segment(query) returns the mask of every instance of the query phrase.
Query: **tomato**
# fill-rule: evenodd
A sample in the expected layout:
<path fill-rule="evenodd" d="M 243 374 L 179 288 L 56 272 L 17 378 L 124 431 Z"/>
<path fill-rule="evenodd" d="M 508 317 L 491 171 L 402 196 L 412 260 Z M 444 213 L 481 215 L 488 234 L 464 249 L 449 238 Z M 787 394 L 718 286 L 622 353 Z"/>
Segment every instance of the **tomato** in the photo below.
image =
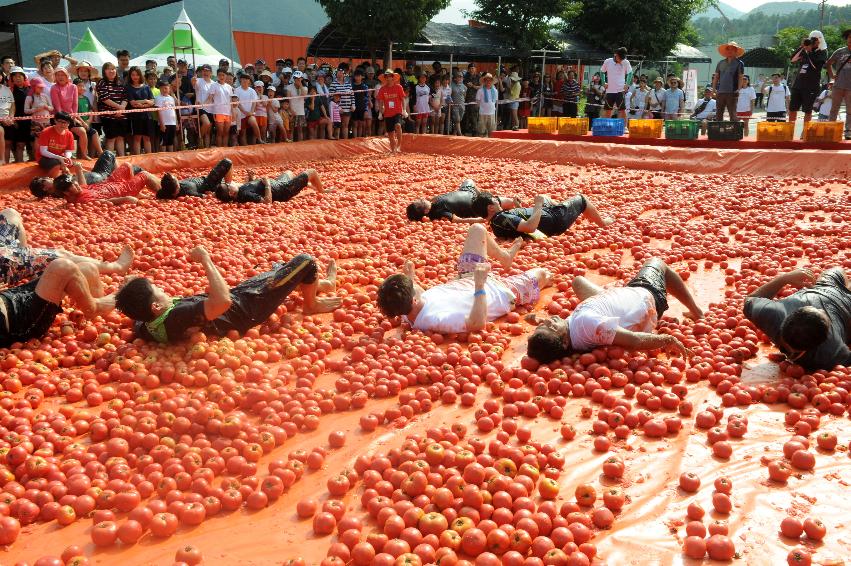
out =
<path fill-rule="evenodd" d="M 607 478 L 617 479 L 623 477 L 625 469 L 623 460 L 617 456 L 611 456 L 604 461 L 603 466 L 603 473 Z"/>
<path fill-rule="evenodd" d="M 823 539 L 826 534 L 826 527 L 818 518 L 808 517 L 803 522 L 803 529 L 807 537 L 815 541 L 819 541 Z"/>
<path fill-rule="evenodd" d="M 142 537 L 144 530 L 143 526 L 137 521 L 129 519 L 118 527 L 117 535 L 119 540 L 123 543 L 128 544 L 135 544 Z"/>
<path fill-rule="evenodd" d="M 790 460 L 793 466 L 801 470 L 812 470 L 815 466 L 815 457 L 813 453 L 802 449 L 794 452 Z"/>
<path fill-rule="evenodd" d="M 177 516 L 171 513 L 158 513 L 154 515 L 149 526 L 150 531 L 154 536 L 163 538 L 171 536 L 177 531 L 179 524 Z"/>
<path fill-rule="evenodd" d="M 352 548 L 351 555 L 353 563 L 357 566 L 369 566 L 375 558 L 376 552 L 373 546 L 367 542 L 359 542 Z"/>
<path fill-rule="evenodd" d="M 811 566 L 812 562 L 812 558 L 810 552 L 806 549 L 802 547 L 796 547 L 789 552 L 787 556 L 787 562 L 788 566 Z"/>
<path fill-rule="evenodd" d="M 783 535 L 792 538 L 798 538 L 802 535 L 804 530 L 803 523 L 800 519 L 793 517 L 786 517 L 781 521 L 780 530 Z"/>
<path fill-rule="evenodd" d="M 185 545 L 178 549 L 175 555 L 175 561 L 183 562 L 190 566 L 200 565 L 203 559 L 201 551 L 197 547 L 190 545 Z"/>
<path fill-rule="evenodd" d="M 92 541 L 96 546 L 105 547 L 112 546 L 118 538 L 118 528 L 114 521 L 105 521 L 96 524 L 92 527 L 91 534 Z"/>
<path fill-rule="evenodd" d="M 314 533 L 320 536 L 325 536 L 331 534 L 336 526 L 336 518 L 330 512 L 320 512 L 313 517 L 313 529 Z"/>
<path fill-rule="evenodd" d="M 706 556 L 707 550 L 707 541 L 701 536 L 687 536 L 683 542 L 683 552 L 688 558 L 702 559 Z"/>
<path fill-rule="evenodd" d="M 679 488 L 688 493 L 694 493 L 698 491 L 700 486 L 700 478 L 695 474 L 691 472 L 685 472 L 680 475 L 679 482 Z"/>
<path fill-rule="evenodd" d="M 296 508 L 298 516 L 303 519 L 310 518 L 314 516 L 318 508 L 318 502 L 314 499 L 303 499 L 298 502 Z"/>
<path fill-rule="evenodd" d="M 710 558 L 714 560 L 732 560 L 735 554 L 735 547 L 731 539 L 724 535 L 716 534 L 709 537 L 706 541 L 706 549 Z"/>
<path fill-rule="evenodd" d="M 575 491 L 575 496 L 576 500 L 579 505 L 589 507 L 593 505 L 596 499 L 596 491 L 593 485 L 585 483 L 578 486 Z"/>

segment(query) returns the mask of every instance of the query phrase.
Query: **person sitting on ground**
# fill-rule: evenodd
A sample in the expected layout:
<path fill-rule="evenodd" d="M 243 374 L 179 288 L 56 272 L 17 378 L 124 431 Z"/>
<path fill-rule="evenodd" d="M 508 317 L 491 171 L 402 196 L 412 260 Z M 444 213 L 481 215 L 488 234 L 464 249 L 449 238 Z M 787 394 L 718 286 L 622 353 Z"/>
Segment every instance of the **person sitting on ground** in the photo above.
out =
<path fill-rule="evenodd" d="M 215 192 L 222 184 L 232 182 L 232 161 L 226 158 L 219 161 L 205 177 L 192 177 L 184 179 L 179 179 L 171 172 L 165 173 L 160 180 L 160 188 L 156 194 L 156 199 L 176 199 L 182 197 L 203 197 L 209 192 Z"/>
<path fill-rule="evenodd" d="M 104 296 L 104 291 L 98 275 L 98 270 L 94 263 L 76 263 L 66 258 L 57 258 L 46 267 L 40 276 L 24 284 L 0 291 L 0 347 L 5 348 L 15 343 L 41 338 L 48 332 L 58 314 L 62 312 L 62 302 L 66 296 L 70 298 L 75 307 L 81 311 L 85 317 L 89 318 L 110 313 L 115 307 L 114 295 Z"/>
<path fill-rule="evenodd" d="M 296 196 L 305 188 L 309 186 L 319 193 L 332 192 L 333 189 L 324 188 L 317 171 L 309 168 L 296 176 L 290 171 L 286 171 L 273 180 L 267 177 L 255 178 L 254 171 L 249 171 L 248 180 L 243 185 L 238 186 L 234 183 L 220 183 L 215 192 L 216 196 L 221 202 L 255 203 L 285 202 Z"/>
<path fill-rule="evenodd" d="M 306 314 L 330 312 L 341 306 L 341 300 L 338 296 L 318 297 L 319 292 L 333 293 L 336 288 L 336 266 L 333 261 L 328 265 L 326 278 L 319 278 L 316 260 L 307 254 L 300 254 L 285 264 L 278 264 L 270 271 L 255 276 L 230 289 L 204 247 L 198 246 L 190 252 L 189 258 L 201 264 L 207 277 L 209 293 L 174 299 L 144 277 L 131 278 L 116 293 L 116 308 L 135 321 L 135 335 L 143 340 L 170 343 L 188 338 L 194 328 L 209 334 L 223 336 L 232 330 L 242 334 L 267 320 L 297 287 L 303 298 L 302 311 Z"/>
<path fill-rule="evenodd" d="M 0 285 L 7 287 L 15 286 L 40 276 L 52 261 L 60 258 L 69 260 L 76 264 L 93 264 L 101 274 L 125 274 L 132 263 L 134 255 L 132 247 L 125 245 L 118 259 L 113 262 L 107 262 L 87 257 L 76 255 L 61 249 L 49 248 L 33 248 L 29 246 L 27 234 L 20 214 L 16 209 L 9 208 L 0 212 Z"/>
<path fill-rule="evenodd" d="M 744 302 L 744 315 L 749 320 L 775 344 L 788 360 L 802 366 L 809 371 L 822 370 L 831 370 L 837 365 L 851 366 L 851 351 L 849 347 L 849 330 L 851 326 L 851 292 L 844 269 L 836 267 L 824 271 L 817 280 L 809 268 L 797 269 L 778 275 L 749 295 Z M 773 299 L 787 284 L 795 286 L 809 285 L 815 282 L 814 286 L 802 289 L 783 299 Z"/>
<path fill-rule="evenodd" d="M 602 216 L 592 202 L 581 194 L 558 204 L 546 196 L 540 194 L 535 198 L 534 207 L 503 209 L 497 200 L 480 196 L 473 202 L 473 213 L 488 220 L 496 236 L 502 238 L 528 237 L 534 239 L 557 236 L 567 231 L 580 215 L 603 227 L 612 224 L 615 220 L 606 216 Z"/>
<path fill-rule="evenodd" d="M 137 197 L 145 187 L 155 195 L 160 189 L 160 182 L 153 174 L 144 171 L 134 174 L 130 164 L 124 163 L 116 169 L 106 181 L 88 185 L 69 174 L 63 174 L 54 181 L 55 190 L 69 203 L 81 204 L 99 200 L 105 200 L 114 204 L 133 203 L 137 202 Z"/>
<path fill-rule="evenodd" d="M 37 141 L 39 156 L 38 164 L 41 169 L 50 172 L 55 172 L 63 165 L 70 168 L 75 147 L 75 142 L 73 134 L 69 129 L 74 119 L 66 112 L 58 112 L 53 117 L 54 125 L 45 127 L 38 136 Z"/>
<path fill-rule="evenodd" d="M 498 199 L 503 209 L 510 209 L 520 205 L 517 198 L 495 197 L 489 193 L 478 189 L 473 179 L 465 179 L 457 190 L 433 197 L 430 201 L 425 199 L 418 199 L 409 204 L 406 210 L 407 218 L 412 221 L 421 221 L 425 215 L 430 220 L 446 219 L 454 223 L 476 223 L 485 222 L 484 218 L 476 216 L 473 211 L 473 202 L 480 195 L 490 198 Z"/>
<path fill-rule="evenodd" d="M 535 268 L 514 276 L 498 277 L 491 274 L 487 256 L 494 258 L 507 270 L 524 243 L 519 237 L 508 250 L 501 248 L 482 224 L 474 224 L 469 227 L 465 243 L 457 264 L 457 279 L 425 290 L 418 284 L 412 262 L 406 262 L 402 274 L 391 275 L 380 286 L 377 293 L 378 305 L 383 314 L 389 317 L 404 316 L 414 329 L 442 333 L 476 332 L 484 329 L 487 323 L 509 313 L 515 306 L 532 305 L 538 301 L 540 290 L 552 285 L 552 275 L 544 268 Z"/>
<path fill-rule="evenodd" d="M 686 316 L 693 319 L 703 318 L 703 314 L 680 276 L 660 259 L 654 258 L 646 262 L 635 277 L 624 287 L 603 289 L 582 276 L 575 277 L 571 285 L 577 297 L 582 301 L 566 320 L 557 316 L 549 317 L 533 314 L 527 317 L 528 321 L 539 326 L 528 339 L 528 356 L 542 363 L 549 363 L 576 352 L 589 351 L 597 347 L 613 345 L 632 350 L 654 350 L 662 348 L 678 352 L 687 357 L 691 354 L 682 343 L 671 335 L 653 333 L 658 320 L 668 308 L 667 295 L 668 291 L 688 309 Z"/>
<path fill-rule="evenodd" d="M 116 154 L 112 151 L 107 150 L 102 152 L 90 171 L 84 171 L 80 163 L 73 162 L 70 168 L 55 167 L 57 171 L 62 170 L 65 174 L 73 171 L 75 176 L 82 177 L 84 184 L 92 184 L 105 181 L 113 172 L 116 166 Z M 35 196 L 40 199 L 47 197 L 62 198 L 55 191 L 53 185 L 54 181 L 53 177 L 47 176 L 41 176 L 31 179 L 29 186 L 30 192 Z"/>

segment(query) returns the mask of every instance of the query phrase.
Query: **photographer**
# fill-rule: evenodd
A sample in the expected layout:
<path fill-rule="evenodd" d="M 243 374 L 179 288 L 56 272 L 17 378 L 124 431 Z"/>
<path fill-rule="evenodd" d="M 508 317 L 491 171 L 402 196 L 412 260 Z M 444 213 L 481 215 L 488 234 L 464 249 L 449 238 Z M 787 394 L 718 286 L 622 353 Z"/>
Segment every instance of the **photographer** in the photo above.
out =
<path fill-rule="evenodd" d="M 812 32 L 808 37 L 802 40 L 801 46 L 791 58 L 791 62 L 799 64 L 799 70 L 795 77 L 791 92 L 788 120 L 794 124 L 799 110 L 804 112 L 804 129 L 812 117 L 813 105 L 818 95 L 821 82 L 821 73 L 827 59 L 827 51 L 821 49 L 822 38 L 820 32 Z"/>

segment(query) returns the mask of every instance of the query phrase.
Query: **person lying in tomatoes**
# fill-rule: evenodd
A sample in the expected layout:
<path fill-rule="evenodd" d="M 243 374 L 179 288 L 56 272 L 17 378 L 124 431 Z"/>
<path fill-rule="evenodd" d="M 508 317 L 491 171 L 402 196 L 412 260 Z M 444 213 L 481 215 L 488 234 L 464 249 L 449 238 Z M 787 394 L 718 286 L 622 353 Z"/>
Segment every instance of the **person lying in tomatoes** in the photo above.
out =
<path fill-rule="evenodd" d="M 81 204 L 101 200 L 110 202 L 114 204 L 133 203 L 137 202 L 137 196 L 146 188 L 154 194 L 161 188 L 159 180 L 149 172 L 141 171 L 134 174 L 131 164 L 125 163 L 118 167 L 106 181 L 89 185 L 81 182 L 79 178 L 69 174 L 60 175 L 54 182 L 54 188 L 68 203 Z"/>
<path fill-rule="evenodd" d="M 73 162 L 70 168 L 63 164 L 56 167 L 56 172 L 67 173 L 72 173 L 85 184 L 92 184 L 105 181 L 113 172 L 116 167 L 116 156 L 114 152 L 106 150 L 99 157 L 90 171 L 85 171 L 79 162 Z M 48 197 L 62 198 L 55 191 L 53 186 L 54 182 L 53 178 L 49 176 L 41 176 L 31 179 L 29 186 L 29 190 L 36 198 L 41 199 Z"/>
<path fill-rule="evenodd" d="M 612 224 L 614 220 L 601 214 L 591 201 L 582 194 L 562 202 L 556 202 L 544 195 L 537 195 L 533 207 L 504 209 L 498 200 L 480 195 L 473 203 L 473 213 L 488 220 L 495 235 L 500 238 L 513 238 L 520 237 L 538 239 L 557 236 L 565 233 L 581 215 L 602 227 Z"/>
<path fill-rule="evenodd" d="M 194 177 L 179 179 L 173 173 L 168 172 L 163 175 L 160 181 L 161 188 L 157 191 L 156 199 L 176 199 L 182 197 L 203 197 L 209 192 L 215 192 L 218 187 L 224 183 L 232 182 L 232 161 L 226 158 L 219 161 L 205 177 Z"/>
<path fill-rule="evenodd" d="M 272 270 L 255 276 L 230 289 L 204 246 L 198 246 L 190 252 L 189 258 L 203 266 L 208 282 L 209 293 L 174 299 L 144 277 L 134 277 L 125 282 L 116 294 L 115 301 L 118 310 L 135 321 L 135 335 L 142 340 L 171 343 L 188 338 L 194 329 L 222 337 L 232 330 L 242 334 L 267 320 L 295 289 L 299 289 L 304 300 L 302 310 L 306 315 L 333 311 L 342 304 L 338 296 L 317 297 L 318 293 L 336 291 L 336 266 L 333 261 L 328 266 L 325 278 L 319 278 L 316 260 L 307 254 L 300 254 L 288 262 L 275 265 Z"/>
<path fill-rule="evenodd" d="M 603 289 L 581 276 L 574 278 L 572 286 L 577 297 L 582 301 L 566 320 L 557 316 L 545 317 L 532 313 L 526 320 L 539 325 L 527 341 L 528 356 L 542 363 L 549 363 L 576 352 L 589 351 L 597 347 L 613 345 L 632 350 L 653 350 L 663 348 L 689 356 L 689 350 L 673 336 L 653 333 L 658 320 L 668 308 L 667 296 L 668 291 L 688 309 L 686 316 L 693 319 L 703 318 L 703 312 L 696 304 L 692 295 L 679 275 L 660 259 L 654 258 L 647 261 L 632 280 L 626 286 Z"/>
<path fill-rule="evenodd" d="M 436 196 L 430 200 L 418 199 L 409 204 L 406 209 L 407 218 L 411 221 L 420 221 L 425 217 L 433 221 L 444 219 L 454 223 L 482 223 L 486 222 L 484 217 L 476 215 L 473 209 L 473 203 L 479 196 L 498 202 L 502 210 L 508 210 L 520 205 L 519 200 L 515 198 L 497 197 L 488 192 L 479 190 L 472 179 L 465 179 L 457 190 Z"/>
<path fill-rule="evenodd" d="M 837 365 L 851 366 L 851 351 L 849 347 L 849 330 L 851 326 L 851 292 L 846 274 L 842 268 L 836 267 L 824 271 L 817 280 L 809 268 L 797 269 L 778 275 L 749 295 L 744 302 L 744 315 L 771 340 L 788 359 L 810 371 L 832 369 Z M 796 286 L 813 285 L 802 289 L 783 299 L 774 299 L 786 284 Z"/>
<path fill-rule="evenodd" d="M 518 275 L 499 277 L 491 274 L 487 256 L 498 260 L 505 270 L 510 267 L 523 242 L 519 237 L 509 250 L 502 249 L 481 224 L 472 224 L 469 229 L 457 266 L 458 276 L 452 281 L 424 290 L 417 282 L 413 264 L 407 261 L 402 274 L 391 275 L 380 286 L 378 292 L 378 305 L 383 314 L 389 317 L 404 316 L 414 329 L 448 334 L 479 331 L 485 328 L 486 324 L 510 312 L 515 306 L 533 304 L 538 301 L 540 290 L 552 284 L 552 276 L 548 270 L 541 268 L 531 269 Z"/>
<path fill-rule="evenodd" d="M 296 196 L 305 188 L 310 187 L 319 193 L 326 193 L 334 190 L 323 187 L 321 180 L 317 171 L 313 169 L 308 169 L 296 176 L 290 171 L 286 171 L 273 180 L 267 177 L 256 178 L 253 171 L 249 171 L 247 181 L 239 187 L 234 183 L 223 183 L 218 186 L 215 192 L 217 198 L 222 202 L 255 203 L 286 202 Z"/>

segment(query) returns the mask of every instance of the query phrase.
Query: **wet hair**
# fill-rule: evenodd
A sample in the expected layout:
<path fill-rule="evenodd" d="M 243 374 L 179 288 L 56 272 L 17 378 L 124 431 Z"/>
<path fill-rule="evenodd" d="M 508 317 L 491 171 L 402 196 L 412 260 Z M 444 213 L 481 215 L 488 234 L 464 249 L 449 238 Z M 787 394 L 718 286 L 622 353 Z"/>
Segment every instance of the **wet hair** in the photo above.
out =
<path fill-rule="evenodd" d="M 222 202 L 233 202 L 236 200 L 231 196 L 226 184 L 222 183 L 217 186 L 215 190 L 215 194 L 216 198 Z"/>
<path fill-rule="evenodd" d="M 415 294 L 413 283 L 410 278 L 402 274 L 394 274 L 387 278 L 380 286 L 377 293 L 377 300 L 379 308 L 384 315 L 390 317 L 404 315 L 410 312 L 412 307 Z"/>
<path fill-rule="evenodd" d="M 619 47 L 615 52 L 615 54 L 619 56 L 621 60 L 627 59 L 626 58 L 627 54 L 627 49 L 624 47 Z"/>
<path fill-rule="evenodd" d="M 540 363 L 549 363 L 560 359 L 570 354 L 570 350 L 564 347 L 563 339 L 561 335 L 548 328 L 538 327 L 529 337 L 527 341 L 527 355 Z"/>
<path fill-rule="evenodd" d="M 73 185 L 74 181 L 74 177 L 70 174 L 62 174 L 54 179 L 54 187 L 55 191 L 59 194 L 63 194 Z"/>
<path fill-rule="evenodd" d="M 427 213 L 425 205 L 422 201 L 416 201 L 411 203 L 407 206 L 406 211 L 407 218 L 411 221 L 420 221 Z"/>
<path fill-rule="evenodd" d="M 115 297 L 116 308 L 131 319 L 146 322 L 154 320 L 156 316 L 151 307 L 154 301 L 154 292 L 152 283 L 147 279 L 143 277 L 139 277 L 131 280 L 121 287 Z"/>
<path fill-rule="evenodd" d="M 29 189 L 32 195 L 39 199 L 42 199 L 51 196 L 47 191 L 46 188 L 49 178 L 41 176 L 43 177 L 36 177 L 31 180 L 29 184 Z"/>
<path fill-rule="evenodd" d="M 793 312 L 785 318 L 781 326 L 781 336 L 786 345 L 797 351 L 808 351 L 818 346 L 827 339 L 830 325 L 819 311 L 815 309 L 802 307 Z"/>
<path fill-rule="evenodd" d="M 173 174 L 164 174 L 161 179 L 161 189 L 169 194 L 174 194 L 178 192 L 179 188 L 179 184 Z"/>
<path fill-rule="evenodd" d="M 496 198 L 490 193 L 482 190 L 477 197 L 473 201 L 471 207 L 473 213 L 476 217 L 487 218 L 489 205 L 496 204 Z"/>

